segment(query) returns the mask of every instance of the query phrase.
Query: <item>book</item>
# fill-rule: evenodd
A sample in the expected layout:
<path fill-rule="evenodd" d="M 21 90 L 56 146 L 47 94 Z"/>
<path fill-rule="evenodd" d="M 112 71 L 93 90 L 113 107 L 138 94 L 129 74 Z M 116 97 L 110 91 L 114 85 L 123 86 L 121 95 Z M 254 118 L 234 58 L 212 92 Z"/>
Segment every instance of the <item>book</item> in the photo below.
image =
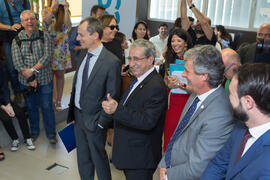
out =
<path fill-rule="evenodd" d="M 74 123 L 71 123 L 69 124 L 65 127 L 59 131 L 58 130 L 58 134 L 64 145 L 68 153 L 72 151 L 72 150 L 76 148 L 76 143 L 74 131 Z"/>
<path fill-rule="evenodd" d="M 184 72 L 185 66 L 185 62 L 183 61 L 181 61 L 181 64 L 179 64 L 180 62 L 177 64 L 170 64 L 169 68 L 170 70 L 170 76 L 176 76 L 179 80 L 181 83 L 188 84 L 188 83 L 187 79 L 182 77 L 182 73 Z M 173 88 L 175 89 L 171 89 L 171 93 L 174 94 L 187 94 L 189 93 L 180 88 Z"/>

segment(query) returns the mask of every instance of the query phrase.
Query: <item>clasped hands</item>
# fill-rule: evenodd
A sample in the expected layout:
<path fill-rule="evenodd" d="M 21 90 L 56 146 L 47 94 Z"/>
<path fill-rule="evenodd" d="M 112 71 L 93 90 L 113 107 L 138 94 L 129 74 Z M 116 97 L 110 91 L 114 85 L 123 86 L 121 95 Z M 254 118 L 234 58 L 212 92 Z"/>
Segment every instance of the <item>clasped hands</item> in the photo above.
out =
<path fill-rule="evenodd" d="M 186 90 L 186 84 L 180 82 L 178 78 L 174 76 L 167 76 L 168 81 L 166 82 L 168 82 L 167 85 L 170 89 L 179 88 L 184 89 L 182 90 Z"/>
<path fill-rule="evenodd" d="M 29 68 L 25 68 L 24 70 L 23 68 L 22 75 L 27 79 L 33 75 L 33 73 L 31 69 Z M 29 85 L 36 88 L 37 86 L 37 80 L 36 79 L 33 81 L 29 82 Z"/>
<path fill-rule="evenodd" d="M 115 112 L 118 105 L 118 102 L 111 97 L 109 93 L 107 95 L 107 100 L 104 100 L 102 103 L 102 107 L 105 112 L 106 113 L 112 115 L 110 114 L 114 114 L 114 112 Z"/>
<path fill-rule="evenodd" d="M 9 115 L 7 116 L 14 117 L 15 117 L 15 114 L 13 109 L 10 103 L 6 105 L 1 105 L 1 108 Z"/>

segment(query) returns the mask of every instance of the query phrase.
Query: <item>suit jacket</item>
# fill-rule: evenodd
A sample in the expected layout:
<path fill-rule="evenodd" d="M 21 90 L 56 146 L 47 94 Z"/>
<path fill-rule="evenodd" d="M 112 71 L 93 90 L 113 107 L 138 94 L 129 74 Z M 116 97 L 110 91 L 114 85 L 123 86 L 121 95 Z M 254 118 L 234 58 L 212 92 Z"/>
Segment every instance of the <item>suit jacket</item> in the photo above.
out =
<path fill-rule="evenodd" d="M 253 63 L 255 60 L 256 51 L 256 47 L 257 43 L 255 42 L 250 44 L 245 44 L 241 45 L 237 51 L 237 52 L 240 56 L 241 58 L 241 62 L 242 64 L 247 63 Z"/>
<path fill-rule="evenodd" d="M 221 148 L 228 138 L 231 132 L 233 127 L 232 116 L 232 109 L 227 95 L 222 87 L 220 86 L 206 98 L 198 108 L 189 121 L 182 132 L 177 138 L 173 146 L 171 157 L 171 167 L 167 169 L 167 175 L 169 180 L 176 180 L 180 179 L 189 180 L 199 179 L 207 166 L 209 162 L 216 154 Z M 179 121 L 179 124 L 188 110 L 196 95 L 192 93 L 185 106 Z M 163 156 L 159 166 L 160 167 L 166 168 L 166 164 Z"/>
<path fill-rule="evenodd" d="M 204 180 L 219 180 L 223 179 L 230 180 L 244 180 L 248 179 L 253 180 L 257 179 L 264 180 L 269 180 L 270 178 L 270 129 L 265 133 L 258 139 L 255 142 L 242 157 L 235 165 L 234 163 L 238 149 L 242 141 L 244 135 L 247 128 L 244 124 L 240 124 L 235 127 L 230 137 L 224 146 L 217 155 L 209 164 L 201 179 Z"/>
<path fill-rule="evenodd" d="M 106 114 L 103 110 L 101 105 L 102 101 L 106 99 L 107 93 L 110 93 L 111 97 L 117 99 L 119 98 L 121 75 L 120 71 L 121 69 L 121 64 L 119 59 L 104 47 L 103 48 L 93 68 L 88 80 L 85 90 L 80 96 L 83 96 L 81 103 L 81 108 L 83 116 L 83 120 L 85 125 L 87 129 L 91 131 L 95 131 L 97 123 L 106 128 L 110 124 L 112 120 L 111 116 Z M 67 122 L 68 123 L 74 120 L 77 121 L 74 117 L 74 112 L 75 104 L 74 100 L 75 96 L 77 75 L 79 67 L 85 56 L 88 50 L 83 50 L 80 57 L 80 62 L 74 77 L 71 96 L 70 100 L 68 117 Z"/>
<path fill-rule="evenodd" d="M 119 104 L 113 116 L 114 122 L 114 143 L 112 157 L 113 164 L 120 169 L 155 169 L 162 156 L 162 136 L 168 100 L 167 89 L 161 76 L 154 70 L 135 88 L 126 101 L 125 105 Z"/>

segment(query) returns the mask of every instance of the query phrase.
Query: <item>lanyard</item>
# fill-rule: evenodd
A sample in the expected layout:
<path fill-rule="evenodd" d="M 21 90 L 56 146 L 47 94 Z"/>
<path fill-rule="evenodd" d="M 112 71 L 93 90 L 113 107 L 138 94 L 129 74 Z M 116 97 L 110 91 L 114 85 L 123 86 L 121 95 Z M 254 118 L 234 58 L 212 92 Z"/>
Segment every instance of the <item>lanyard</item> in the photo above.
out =
<path fill-rule="evenodd" d="M 12 1 L 13 0 L 7 0 L 7 1 L 11 7 L 12 6 L 16 11 L 18 11 L 15 5 Z M 22 7 L 24 5 L 24 1 L 22 0 L 21 1 Z"/>

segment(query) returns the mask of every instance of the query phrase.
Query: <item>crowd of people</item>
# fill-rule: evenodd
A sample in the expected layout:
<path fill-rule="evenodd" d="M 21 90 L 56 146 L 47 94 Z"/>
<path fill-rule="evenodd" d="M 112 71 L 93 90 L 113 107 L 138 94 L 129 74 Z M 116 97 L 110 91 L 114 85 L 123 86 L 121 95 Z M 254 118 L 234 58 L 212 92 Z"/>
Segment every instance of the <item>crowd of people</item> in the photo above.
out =
<path fill-rule="evenodd" d="M 270 62 L 270 24 L 262 24 L 257 31 L 257 41 L 251 44 L 244 44 L 237 50 L 232 49 L 232 37 L 222 25 L 218 25 L 213 29 L 209 18 L 202 14 L 190 0 L 181 0 L 181 18 L 177 18 L 173 27 L 169 32 L 167 23 L 161 23 L 158 28 L 158 35 L 149 37 L 147 23 L 139 20 L 134 26 L 131 39 L 126 39 L 126 35 L 119 31 L 118 23 L 114 15 L 105 14 L 105 8 L 100 5 L 93 6 L 89 17 L 83 19 L 72 33 L 68 2 L 59 5 L 58 0 L 53 0 L 51 6 L 44 9 L 42 13 L 43 20 L 41 29 L 38 28 L 35 14 L 29 10 L 29 2 L 16 1 L 19 12 L 10 7 L 14 22 L 10 22 L 7 14 L 3 15 L 7 6 L 0 6 L 0 30 L 5 33 L 18 31 L 16 35 L 3 43 L 6 64 L 0 63 L 0 118 L 12 141 L 10 151 L 18 151 L 20 141 L 11 119 L 16 116 L 23 134 L 24 142 L 29 150 L 36 150 L 34 142 L 40 134 L 39 119 L 39 106 L 42 111 L 42 117 L 47 138 L 52 145 L 57 143 L 54 111 L 60 111 L 64 84 L 64 72 L 72 67 L 70 53 L 75 52 L 76 70 L 73 81 L 67 123 L 74 123 L 74 132 L 76 140 L 78 170 L 82 180 L 94 179 L 95 173 L 99 180 L 111 180 L 110 161 L 119 169 L 123 171 L 127 180 L 152 180 L 154 172 L 158 173 L 160 180 L 193 179 L 270 179 L 269 170 L 270 155 L 268 150 L 270 122 Z M 11 101 L 7 76 L 9 74 L 15 101 Z M 113 147 L 108 157 L 105 147 L 106 142 Z M 197 21 L 187 15 L 187 7 L 191 10 Z M 179 69 L 180 75 L 174 75 L 173 70 L 176 64 Z M 6 157 L 0 148 L 0 161 Z M 18 106 L 24 96 L 25 107 Z M 27 115 L 22 109 L 27 107 Z M 70 39 L 67 33 L 71 33 Z"/>

